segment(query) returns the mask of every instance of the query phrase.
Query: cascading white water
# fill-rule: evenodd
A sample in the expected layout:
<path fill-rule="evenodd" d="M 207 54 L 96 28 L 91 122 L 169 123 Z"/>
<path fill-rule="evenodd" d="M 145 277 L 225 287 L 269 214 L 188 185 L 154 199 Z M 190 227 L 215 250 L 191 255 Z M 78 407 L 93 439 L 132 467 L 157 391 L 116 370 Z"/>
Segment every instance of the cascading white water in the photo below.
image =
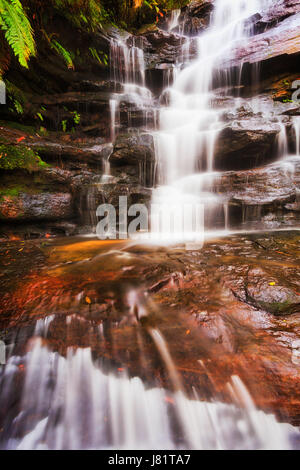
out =
<path fill-rule="evenodd" d="M 114 142 L 115 141 L 116 133 L 116 128 L 117 114 L 119 106 L 118 105 L 118 101 L 115 99 L 110 99 L 109 103 L 110 109 L 110 119 L 111 123 L 110 130 L 110 138 L 111 142 Z"/>
<path fill-rule="evenodd" d="M 172 31 L 174 29 L 178 26 L 179 26 L 179 19 L 181 12 L 181 10 L 179 9 L 174 9 L 176 10 L 172 10 L 169 21 L 168 22 L 168 31 Z"/>
<path fill-rule="evenodd" d="M 280 132 L 279 132 L 277 140 L 279 157 L 283 157 L 287 155 L 288 153 L 288 142 L 286 128 L 285 124 L 280 122 L 279 124 L 280 128 Z"/>
<path fill-rule="evenodd" d="M 112 96 L 109 103 L 110 109 L 110 138 L 113 143 L 121 126 L 120 119 L 120 110 L 122 103 L 126 103 L 127 115 L 127 129 L 135 125 L 132 121 L 132 115 L 138 111 L 142 118 L 142 123 L 147 129 L 148 120 L 152 120 L 155 112 L 153 104 L 153 97 L 151 91 L 145 86 L 145 63 L 142 43 L 139 38 L 130 37 L 131 44 L 127 44 L 129 39 L 112 40 L 110 46 L 110 56 L 111 78 L 116 83 L 116 88 L 121 84 L 121 91 Z"/>
<path fill-rule="evenodd" d="M 55 449 L 209 449 L 292 449 L 292 439 L 296 434 L 296 429 L 287 424 L 279 424 L 272 415 L 267 415 L 256 409 L 247 390 L 238 377 L 233 377 L 228 385 L 235 405 L 200 402 L 195 391 L 195 399 L 189 399 L 180 391 L 168 392 L 160 388 L 146 388 L 139 378 L 129 379 L 123 371 L 117 375 L 103 373 L 100 367 L 93 363 L 91 349 L 69 349 L 65 358 L 47 349 L 39 337 L 31 341 L 31 350 L 24 356 L 11 356 L 5 368 L 0 373 L 0 396 L 2 410 L 8 410 L 13 397 L 14 385 L 26 371 L 19 405 L 8 413 L 2 422 L 2 432 L 0 438 L 0 449 Z M 44 333 L 48 325 L 40 325 L 36 330 Z M 12 411 L 15 413 L 12 425 Z"/>
<path fill-rule="evenodd" d="M 236 45 L 242 46 L 253 32 L 249 19 L 253 15 L 261 11 L 269 4 L 269 0 L 217 0 L 209 29 L 197 39 L 198 43 L 198 58 L 193 63 L 178 74 L 172 87 L 168 91 L 170 105 L 161 109 L 160 114 L 160 131 L 156 133 L 155 138 L 157 165 L 157 178 L 159 186 L 153 193 L 153 204 L 170 207 L 172 212 L 188 205 L 192 207 L 203 205 L 205 212 L 205 220 L 210 220 L 210 225 L 214 228 L 218 225 L 213 221 L 220 218 L 220 207 L 223 212 L 224 202 L 215 195 L 203 192 L 191 194 L 191 181 L 199 171 L 209 172 L 209 179 L 214 169 L 214 155 L 219 133 L 224 127 L 219 118 L 222 110 L 213 109 L 211 103 L 213 95 L 212 90 L 214 69 L 219 61 L 230 53 Z M 223 214 L 223 229 L 226 222 L 227 214 Z M 191 222 L 188 227 L 194 226 Z M 196 208 L 191 213 L 197 212 Z M 162 233 L 158 233 L 159 239 Z"/>
<path fill-rule="evenodd" d="M 126 42 L 120 39 L 111 41 L 110 48 L 110 58 L 111 76 L 115 83 L 135 83 L 145 86 L 145 71 L 144 56 L 142 48 L 137 45 L 133 36 L 133 45 L 128 46 Z"/>

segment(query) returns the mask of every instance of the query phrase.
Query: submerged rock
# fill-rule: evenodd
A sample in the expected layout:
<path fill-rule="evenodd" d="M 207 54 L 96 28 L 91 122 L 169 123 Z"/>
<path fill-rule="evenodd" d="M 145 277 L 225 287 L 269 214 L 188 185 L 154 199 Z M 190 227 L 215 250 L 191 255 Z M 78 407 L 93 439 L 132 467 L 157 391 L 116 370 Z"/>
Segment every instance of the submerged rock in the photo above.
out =
<path fill-rule="evenodd" d="M 278 284 L 277 280 L 273 280 L 261 269 L 257 268 L 249 271 L 247 277 L 247 283 L 245 287 L 246 293 L 246 301 L 255 306 L 275 315 L 287 315 L 295 313 L 300 313 L 300 295 L 295 292 L 290 286 L 282 285 Z"/>

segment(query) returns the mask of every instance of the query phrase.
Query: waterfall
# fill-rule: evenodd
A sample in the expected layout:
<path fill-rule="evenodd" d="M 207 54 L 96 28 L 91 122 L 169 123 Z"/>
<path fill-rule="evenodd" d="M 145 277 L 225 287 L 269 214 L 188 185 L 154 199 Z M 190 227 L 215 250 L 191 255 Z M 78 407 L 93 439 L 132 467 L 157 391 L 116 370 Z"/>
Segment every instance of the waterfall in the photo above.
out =
<path fill-rule="evenodd" d="M 238 377 L 233 377 L 228 385 L 235 404 L 231 405 L 215 402 L 211 403 L 200 401 L 195 391 L 193 399 L 189 399 L 180 391 L 170 392 L 158 387 L 147 388 L 139 378 L 129 378 L 123 370 L 118 375 L 106 374 L 93 362 L 90 348 L 68 349 L 66 357 L 50 351 L 39 338 L 31 339 L 31 349 L 23 356 L 11 356 L 5 368 L 0 369 L 1 428 L 0 449 L 38 450 L 51 449 L 55 450 L 66 449 L 225 449 L 290 449 L 293 436 L 295 432 L 292 426 L 278 423 L 274 417 L 256 409 L 246 388 Z M 170 359 L 161 337 L 153 333 L 168 363 Z M 17 391 L 14 383 L 19 383 Z"/>
<path fill-rule="evenodd" d="M 172 204 L 180 208 L 189 206 L 203 205 L 205 213 L 205 221 L 209 221 L 210 226 L 215 228 L 223 224 L 223 230 L 228 222 L 227 208 L 224 214 L 224 200 L 216 195 L 203 192 L 191 193 L 191 181 L 197 173 L 201 178 L 204 173 L 210 179 L 215 169 L 214 156 L 219 133 L 225 127 L 220 118 L 222 110 L 212 108 L 214 70 L 224 56 L 229 56 L 231 52 L 237 45 L 241 47 L 253 33 L 253 28 L 248 18 L 263 10 L 268 4 L 270 0 L 217 0 L 209 29 L 197 38 L 198 58 L 187 67 L 177 74 L 172 87 L 168 89 L 169 105 L 160 109 L 159 130 L 155 135 L 155 147 L 157 163 L 157 180 L 158 186 L 153 193 L 153 203 L 162 205 L 170 203 L 170 194 L 172 199 Z M 224 85 L 231 86 L 227 73 L 227 81 Z"/>

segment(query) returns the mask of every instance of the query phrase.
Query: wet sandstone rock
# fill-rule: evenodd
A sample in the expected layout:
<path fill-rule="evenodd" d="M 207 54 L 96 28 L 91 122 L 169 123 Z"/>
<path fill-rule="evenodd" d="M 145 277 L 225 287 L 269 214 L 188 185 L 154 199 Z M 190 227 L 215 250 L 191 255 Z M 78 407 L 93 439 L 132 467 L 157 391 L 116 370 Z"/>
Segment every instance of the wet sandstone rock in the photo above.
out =
<path fill-rule="evenodd" d="M 234 50 L 232 54 L 232 58 L 226 59 L 221 65 L 220 69 L 237 67 L 239 70 L 242 63 L 243 66 L 241 82 L 246 84 L 250 81 L 252 72 L 255 72 L 251 65 L 260 63 L 260 75 L 261 79 L 273 76 L 285 72 L 297 72 L 297 62 L 299 57 L 300 45 L 299 25 L 300 12 L 287 18 L 276 26 L 250 39 L 247 44 Z"/>
<path fill-rule="evenodd" d="M 272 164 L 262 168 L 258 168 L 239 172 L 227 172 L 216 178 L 215 187 L 216 192 L 223 194 L 235 201 L 250 205 L 279 205 L 284 206 L 292 201 L 296 202 L 300 185 L 300 163 L 296 157 L 282 162 Z"/>
<path fill-rule="evenodd" d="M 122 179 L 125 177 L 129 183 L 141 183 L 147 186 L 152 186 L 154 177 L 154 169 L 155 157 L 153 136 L 146 134 L 120 134 L 117 138 L 114 147 L 114 149 L 109 159 L 112 169 L 112 174 Z"/>
<path fill-rule="evenodd" d="M 122 134 L 117 137 L 113 152 L 110 157 L 110 162 L 117 165 L 120 164 L 135 164 L 141 161 L 154 161 L 154 147 L 153 136 L 146 134 L 134 135 L 126 134 Z"/>
<path fill-rule="evenodd" d="M 37 221 L 54 220 L 67 219 L 73 217 L 72 196 L 70 193 L 50 193 L 32 194 L 20 192 L 19 196 L 3 196 L 0 202 L 0 219 L 8 221 Z"/>
<path fill-rule="evenodd" d="M 275 123 L 269 123 L 262 120 L 255 119 L 246 119 L 248 120 L 233 121 L 221 131 L 215 150 L 215 170 L 243 169 L 255 167 L 274 159 L 274 146 L 278 135 L 280 131 L 280 127 Z"/>

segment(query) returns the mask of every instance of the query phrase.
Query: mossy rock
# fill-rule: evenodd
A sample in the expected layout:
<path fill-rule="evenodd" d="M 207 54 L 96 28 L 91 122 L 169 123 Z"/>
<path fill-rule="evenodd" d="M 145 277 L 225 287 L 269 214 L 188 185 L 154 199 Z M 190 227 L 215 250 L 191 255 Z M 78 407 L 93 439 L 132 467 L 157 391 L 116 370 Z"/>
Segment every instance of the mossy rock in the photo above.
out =
<path fill-rule="evenodd" d="M 29 171 L 33 171 L 38 170 L 49 166 L 42 160 L 37 153 L 30 148 L 22 145 L 0 145 L 0 170 L 7 170 L 24 169 Z"/>

